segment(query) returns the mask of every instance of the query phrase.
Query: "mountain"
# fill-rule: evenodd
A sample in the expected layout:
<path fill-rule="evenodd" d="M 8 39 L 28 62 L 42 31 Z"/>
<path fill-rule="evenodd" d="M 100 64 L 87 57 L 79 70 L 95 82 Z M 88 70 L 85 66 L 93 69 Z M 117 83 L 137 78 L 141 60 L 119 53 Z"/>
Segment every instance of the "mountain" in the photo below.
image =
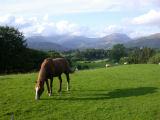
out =
<path fill-rule="evenodd" d="M 49 42 L 56 43 L 60 41 L 60 40 L 65 38 L 69 36 L 66 35 L 56 35 L 52 36 L 33 36 L 25 38 L 27 39 L 27 42 Z"/>
<path fill-rule="evenodd" d="M 160 48 L 160 33 L 156 33 L 158 34 L 154 34 L 146 37 L 142 37 L 135 40 L 134 40 L 124 43 L 124 46 L 128 48 L 135 47 L 140 47 L 138 48 L 143 47 L 158 48 Z"/>
<path fill-rule="evenodd" d="M 70 36 L 66 37 L 62 39 L 58 40 L 58 42 L 57 43 L 68 48 L 75 49 L 85 49 L 90 47 L 90 44 L 92 44 L 98 39 L 96 38 L 89 38 L 82 36 Z"/>
<path fill-rule="evenodd" d="M 122 43 L 127 42 L 133 40 L 126 35 L 127 34 L 113 33 L 115 34 L 111 34 L 106 36 L 102 38 L 94 44 L 94 47 L 97 48 L 111 48 L 113 45 Z"/>
<path fill-rule="evenodd" d="M 54 49 L 54 47 L 59 48 L 60 46 L 63 47 L 71 49 L 81 49 L 85 48 L 86 45 L 90 39 L 90 38 L 85 37 L 81 36 L 72 36 L 62 35 L 59 35 L 55 36 L 45 36 L 47 37 L 41 36 L 34 36 L 26 38 L 27 40 L 28 45 L 29 47 L 37 49 L 38 46 L 38 50 L 40 48 L 44 49 L 45 48 L 46 50 L 48 44 L 49 46 L 50 49 L 51 47 L 51 43 L 53 43 L 54 44 L 52 48 Z M 34 44 L 36 44 L 37 43 L 36 47 Z"/>
<path fill-rule="evenodd" d="M 82 36 L 59 35 L 55 36 L 43 37 L 45 36 L 34 36 L 27 38 L 27 42 L 29 47 L 32 48 L 39 49 L 43 50 L 43 49 L 47 50 L 56 49 L 62 49 L 66 48 L 73 49 L 78 49 L 95 48 L 104 48 L 106 49 L 111 47 L 116 44 L 120 43 L 124 43 L 124 42 L 132 40 L 128 37 L 128 36 L 124 34 L 115 33 L 101 38 L 90 38 Z"/>
<path fill-rule="evenodd" d="M 65 37 L 67 36 L 60 35 L 62 36 L 55 35 L 57 36 L 33 36 L 26 38 L 27 40 L 27 44 L 28 48 L 30 48 L 34 49 L 47 51 L 52 50 L 63 50 L 67 49 L 67 48 L 61 45 L 56 43 L 55 41 L 56 41 Z"/>
<path fill-rule="evenodd" d="M 58 44 L 50 42 L 45 42 L 39 41 L 41 42 L 36 41 L 38 42 L 27 42 L 28 49 L 29 48 L 40 50 L 46 51 L 55 50 L 65 50 L 66 48 Z"/>

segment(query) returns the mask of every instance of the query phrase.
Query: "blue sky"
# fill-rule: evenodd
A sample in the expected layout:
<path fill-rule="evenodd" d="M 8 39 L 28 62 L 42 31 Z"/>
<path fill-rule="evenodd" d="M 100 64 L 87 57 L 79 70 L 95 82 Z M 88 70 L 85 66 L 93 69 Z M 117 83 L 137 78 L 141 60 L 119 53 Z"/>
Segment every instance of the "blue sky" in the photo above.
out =
<path fill-rule="evenodd" d="M 0 0 L 0 25 L 7 25 L 19 28 L 25 35 L 25 36 L 40 35 L 46 36 L 59 34 L 58 35 L 66 34 L 71 35 L 81 35 L 89 37 L 102 37 L 109 34 L 116 33 L 124 33 L 133 38 L 152 34 L 156 33 L 160 31 L 160 0 L 40 0 Z"/>

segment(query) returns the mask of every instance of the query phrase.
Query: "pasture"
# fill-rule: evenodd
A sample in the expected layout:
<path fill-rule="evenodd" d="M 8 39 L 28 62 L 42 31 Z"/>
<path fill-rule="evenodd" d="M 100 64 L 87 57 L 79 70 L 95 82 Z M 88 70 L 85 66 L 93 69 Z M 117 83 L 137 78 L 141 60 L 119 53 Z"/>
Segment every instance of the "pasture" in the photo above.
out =
<path fill-rule="evenodd" d="M 75 73 L 70 75 L 71 81 L 71 91 L 67 92 L 66 90 L 67 86 L 67 82 L 65 77 L 63 74 L 62 89 L 62 93 L 55 93 L 58 88 L 58 80 L 56 77 L 53 82 L 53 96 L 49 97 L 46 93 L 46 84 L 45 86 L 45 90 L 41 97 L 41 100 L 35 100 L 35 82 L 37 79 L 38 73 L 26 74 L 21 74 L 0 76 L 0 120 L 10 120 L 14 116 L 15 120 L 160 120 L 160 66 L 156 65 L 145 64 L 141 65 L 124 65 L 107 68 L 92 69 L 88 70 L 79 71 Z"/>
<path fill-rule="evenodd" d="M 73 62 L 73 66 L 78 66 L 79 65 L 83 68 L 85 67 L 83 66 L 88 66 L 88 69 L 103 68 L 105 68 L 103 67 L 107 64 L 106 63 L 114 65 L 113 63 L 109 62 L 108 63 L 108 59 L 104 59 L 102 60 L 88 61 L 81 61 Z"/>

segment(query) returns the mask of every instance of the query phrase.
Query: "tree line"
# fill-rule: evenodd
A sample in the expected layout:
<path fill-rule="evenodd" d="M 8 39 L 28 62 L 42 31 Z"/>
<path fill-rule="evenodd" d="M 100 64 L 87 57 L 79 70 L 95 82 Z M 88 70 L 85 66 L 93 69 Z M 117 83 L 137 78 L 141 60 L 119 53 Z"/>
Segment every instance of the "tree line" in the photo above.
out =
<path fill-rule="evenodd" d="M 158 49 L 145 47 L 137 48 L 139 47 L 131 48 L 125 48 L 123 44 L 118 44 L 114 46 L 113 47 L 111 51 L 110 57 L 110 61 L 111 60 L 114 62 L 125 63 L 123 62 L 128 62 L 130 64 L 144 64 L 148 63 L 152 64 L 156 64 L 160 63 L 160 50 Z"/>
<path fill-rule="evenodd" d="M 88 49 L 84 50 L 75 50 L 73 51 L 72 49 L 72 53 L 68 54 L 64 54 L 67 53 L 66 51 L 61 54 L 67 55 L 65 56 L 73 61 L 89 61 L 93 60 L 100 59 L 108 58 L 109 56 L 109 51 L 108 50 L 100 49 Z"/>
<path fill-rule="evenodd" d="M 145 47 L 139 48 L 138 47 L 132 48 L 125 48 L 123 44 L 115 44 L 111 50 L 99 49 L 94 49 L 78 50 L 74 50 L 70 51 L 69 49 L 69 53 L 66 51 L 62 53 L 66 56 L 66 57 L 72 61 L 92 61 L 94 60 L 108 58 L 110 62 L 117 63 L 115 62 L 122 63 L 127 62 L 131 64 L 142 64 L 149 63 L 156 64 L 160 62 L 159 58 L 160 54 L 160 50 L 158 49 Z"/>

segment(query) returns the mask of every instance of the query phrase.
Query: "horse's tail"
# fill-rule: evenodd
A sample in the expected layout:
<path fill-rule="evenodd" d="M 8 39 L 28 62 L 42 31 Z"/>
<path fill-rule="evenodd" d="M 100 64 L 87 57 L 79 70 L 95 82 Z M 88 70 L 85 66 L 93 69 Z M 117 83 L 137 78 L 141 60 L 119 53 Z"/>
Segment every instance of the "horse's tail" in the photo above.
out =
<path fill-rule="evenodd" d="M 69 68 L 69 73 L 73 73 L 79 69 L 76 67 L 73 68 Z"/>

